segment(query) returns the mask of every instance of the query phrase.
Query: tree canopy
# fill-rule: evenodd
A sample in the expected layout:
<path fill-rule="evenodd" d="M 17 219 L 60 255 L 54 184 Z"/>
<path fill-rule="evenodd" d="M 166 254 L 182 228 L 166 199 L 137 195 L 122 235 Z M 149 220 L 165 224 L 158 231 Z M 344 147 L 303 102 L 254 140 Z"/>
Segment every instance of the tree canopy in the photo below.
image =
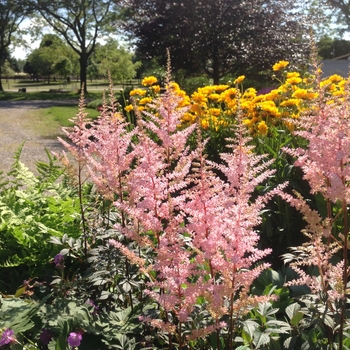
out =
<path fill-rule="evenodd" d="M 14 37 L 14 34 L 19 31 L 19 26 L 24 20 L 27 16 L 31 9 L 21 2 L 13 0 L 0 0 L 0 91 L 4 91 L 1 82 L 2 68 L 7 58 L 9 58 L 8 49 L 12 42 Z"/>
<path fill-rule="evenodd" d="M 91 57 L 90 63 L 88 70 L 91 75 L 108 76 L 108 71 L 113 81 L 122 81 L 134 78 L 137 70 L 141 64 L 140 62 L 133 62 L 133 55 L 125 48 L 119 45 L 118 41 L 110 37 L 104 45 L 97 43 L 93 54 Z"/>
<path fill-rule="evenodd" d="M 126 29 L 135 40 L 138 55 L 144 58 L 162 57 L 164 63 L 166 59 L 166 49 L 170 50 L 172 62 L 175 69 L 184 69 L 188 72 L 193 73 L 205 72 L 214 79 L 214 83 L 218 83 L 220 77 L 228 73 L 241 72 L 253 66 L 257 67 L 261 70 L 271 67 L 272 64 L 281 59 L 300 62 L 306 53 L 305 44 L 302 39 L 304 32 L 299 22 L 291 16 L 292 1 L 286 0 L 252 0 L 248 1 L 234 0 L 193 0 L 189 1 L 179 0 L 131 0 L 126 4 L 125 14 L 127 18 L 124 23 Z"/>
<path fill-rule="evenodd" d="M 86 90 L 87 65 L 89 58 L 95 49 L 96 41 L 100 35 L 102 35 L 110 30 L 113 23 L 113 19 L 115 14 L 112 0 L 82 0 L 78 1 L 64 0 L 29 0 L 49 25 L 60 35 L 64 38 L 67 43 L 79 56 L 80 70 L 80 85 Z"/>
<path fill-rule="evenodd" d="M 28 72 L 45 76 L 49 83 L 51 75 L 57 74 L 62 77 L 66 78 L 73 73 L 74 61 L 78 60 L 77 54 L 59 37 L 53 34 L 46 34 L 41 41 L 39 48 L 32 51 L 28 58 L 28 61 L 30 66 Z"/>

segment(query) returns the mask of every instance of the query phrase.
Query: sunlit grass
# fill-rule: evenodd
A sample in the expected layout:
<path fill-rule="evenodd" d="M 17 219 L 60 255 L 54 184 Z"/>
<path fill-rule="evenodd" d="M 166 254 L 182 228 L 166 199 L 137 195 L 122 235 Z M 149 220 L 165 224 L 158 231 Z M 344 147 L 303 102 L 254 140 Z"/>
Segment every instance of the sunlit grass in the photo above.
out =
<path fill-rule="evenodd" d="M 66 105 L 68 106 L 58 106 L 52 107 L 45 109 L 40 109 L 33 111 L 28 112 L 25 124 L 25 127 L 32 130 L 38 137 L 49 138 L 55 138 L 60 135 L 62 135 L 62 127 L 67 127 L 73 125 L 70 119 L 74 118 L 78 110 L 78 106 Z M 94 109 L 86 108 L 86 113 L 88 113 L 89 117 L 94 118 L 98 116 L 99 112 Z"/>

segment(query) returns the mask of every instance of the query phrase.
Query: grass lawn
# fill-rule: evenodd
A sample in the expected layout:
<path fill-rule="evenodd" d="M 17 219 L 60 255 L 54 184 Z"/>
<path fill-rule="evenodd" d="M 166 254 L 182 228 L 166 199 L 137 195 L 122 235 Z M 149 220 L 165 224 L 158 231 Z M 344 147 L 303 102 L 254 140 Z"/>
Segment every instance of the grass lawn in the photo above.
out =
<path fill-rule="evenodd" d="M 69 126 L 73 125 L 70 119 L 74 118 L 78 111 L 78 106 L 74 106 L 68 105 L 70 106 L 57 106 L 53 107 L 43 110 L 46 118 L 51 120 L 54 122 L 58 123 L 61 127 Z M 101 114 L 95 109 L 87 108 L 86 107 L 85 112 L 88 113 L 88 117 L 93 118 L 95 118 Z"/>

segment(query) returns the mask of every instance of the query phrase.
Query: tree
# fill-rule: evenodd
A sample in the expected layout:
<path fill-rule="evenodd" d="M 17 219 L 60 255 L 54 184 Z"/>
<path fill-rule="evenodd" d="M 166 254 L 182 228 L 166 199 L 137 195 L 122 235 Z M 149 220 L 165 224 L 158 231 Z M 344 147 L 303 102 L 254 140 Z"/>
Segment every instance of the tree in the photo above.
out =
<path fill-rule="evenodd" d="M 8 82 L 8 78 L 14 75 L 15 73 L 15 71 L 11 68 L 11 64 L 10 64 L 9 60 L 5 60 L 5 61 L 2 67 L 3 74 L 6 78 L 6 82 Z"/>
<path fill-rule="evenodd" d="M 40 44 L 39 48 L 32 51 L 28 58 L 31 67 L 37 74 L 45 76 L 50 84 L 50 78 L 53 74 L 57 73 L 62 76 L 66 77 L 73 72 L 73 66 L 71 60 L 74 55 L 72 55 L 70 47 L 67 46 L 63 40 L 56 35 L 52 34 L 46 34 L 43 38 Z"/>
<path fill-rule="evenodd" d="M 97 44 L 93 56 L 93 66 L 91 70 L 92 71 L 97 68 L 98 75 L 103 76 L 107 76 L 109 71 L 111 78 L 115 81 L 122 81 L 134 78 L 136 76 L 137 70 L 141 64 L 140 62 L 133 62 L 133 54 L 123 47 L 119 45 L 117 40 L 111 38 L 107 40 L 106 45 Z M 95 69 L 94 64 L 96 67 Z"/>
<path fill-rule="evenodd" d="M 319 0 L 318 5 L 322 7 L 326 10 L 330 10 L 333 16 L 335 16 L 337 19 L 338 30 L 341 35 L 350 30 L 350 0 Z"/>
<path fill-rule="evenodd" d="M 344 40 L 345 39 L 334 38 L 334 39 L 328 36 L 324 36 L 317 42 L 318 52 L 319 56 L 323 59 L 332 59 L 344 56 L 344 58 L 347 58 L 347 56 L 350 56 L 350 41 Z"/>
<path fill-rule="evenodd" d="M 0 0 L 0 91 L 3 91 L 2 82 L 1 84 L 2 68 L 7 58 L 8 60 L 8 49 L 12 42 L 15 34 L 18 30 L 19 26 L 24 20 L 30 12 L 30 8 L 23 3 L 15 0 Z"/>
<path fill-rule="evenodd" d="M 77 1 L 65 0 L 29 0 L 40 13 L 46 22 L 60 35 L 65 39 L 67 43 L 79 56 L 80 70 L 80 85 L 86 91 L 87 66 L 89 58 L 93 52 L 95 47 L 97 38 L 110 29 L 113 22 L 114 14 L 112 7 L 113 3 L 112 0 L 81 0 Z"/>
<path fill-rule="evenodd" d="M 130 0 L 126 6 L 124 26 L 134 39 L 137 50 L 137 54 L 145 58 L 162 57 L 165 61 L 167 47 L 170 51 L 172 62 L 175 69 L 184 69 L 191 73 L 206 72 L 217 84 L 223 75 L 247 69 L 252 66 L 256 66 L 261 70 L 270 68 L 272 64 L 281 59 L 287 59 L 291 61 L 300 61 L 306 51 L 302 40 L 303 28 L 292 16 L 288 9 L 292 8 L 291 1 L 273 0 L 253 0 L 249 1 L 231 0 L 194 0 L 190 1 L 178 0 Z"/>

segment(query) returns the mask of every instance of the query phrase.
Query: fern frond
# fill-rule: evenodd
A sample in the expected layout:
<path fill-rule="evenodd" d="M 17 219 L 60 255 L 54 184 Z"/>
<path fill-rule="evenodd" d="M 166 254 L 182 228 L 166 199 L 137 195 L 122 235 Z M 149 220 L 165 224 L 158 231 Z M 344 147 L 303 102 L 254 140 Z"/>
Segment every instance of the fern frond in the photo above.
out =
<path fill-rule="evenodd" d="M 44 162 L 40 161 L 36 162 L 36 168 L 39 174 L 38 178 L 41 182 L 45 181 L 46 182 L 55 182 L 64 172 L 64 168 L 61 166 L 57 164 L 57 157 L 52 154 L 46 147 L 45 150 L 47 156 L 48 162 Z"/>

